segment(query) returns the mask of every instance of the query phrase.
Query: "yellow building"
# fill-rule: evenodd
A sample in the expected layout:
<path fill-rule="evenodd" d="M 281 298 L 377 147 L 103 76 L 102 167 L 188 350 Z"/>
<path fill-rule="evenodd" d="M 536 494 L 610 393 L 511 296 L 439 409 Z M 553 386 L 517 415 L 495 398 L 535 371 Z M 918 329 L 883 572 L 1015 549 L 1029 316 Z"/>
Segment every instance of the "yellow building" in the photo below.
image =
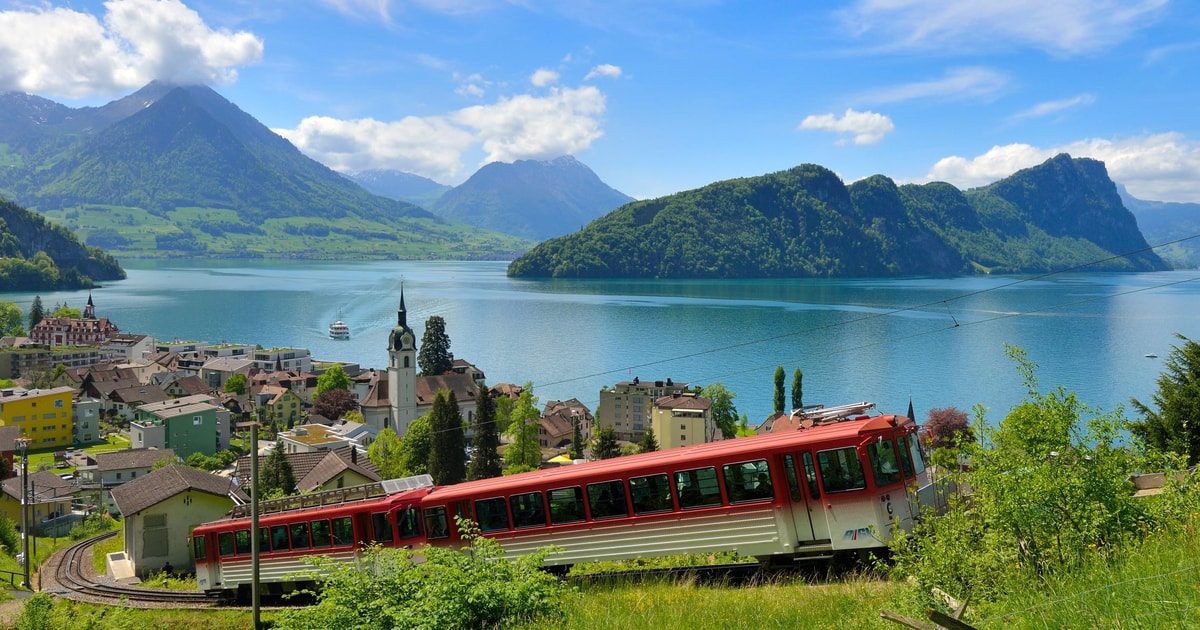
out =
<path fill-rule="evenodd" d="M 30 439 L 29 448 L 34 450 L 55 447 L 65 447 L 74 443 L 72 411 L 74 388 L 64 386 L 48 389 L 6 388 L 0 391 L 0 426 L 12 426 L 20 428 L 20 437 Z"/>
<path fill-rule="evenodd" d="M 651 424 L 660 450 L 708 442 L 715 438 L 715 426 L 711 414 L 711 400 L 696 395 L 690 392 L 658 397 L 651 406 Z"/>

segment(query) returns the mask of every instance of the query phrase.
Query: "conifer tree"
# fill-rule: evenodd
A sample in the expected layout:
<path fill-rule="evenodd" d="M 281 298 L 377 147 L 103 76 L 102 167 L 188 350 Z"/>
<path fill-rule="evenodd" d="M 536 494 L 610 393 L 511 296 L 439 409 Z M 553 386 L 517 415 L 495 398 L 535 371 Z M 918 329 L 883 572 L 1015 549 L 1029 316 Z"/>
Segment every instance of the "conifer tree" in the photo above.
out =
<path fill-rule="evenodd" d="M 611 427 L 603 427 L 596 432 L 595 443 L 592 449 L 594 458 L 598 460 L 609 459 L 621 456 L 621 450 L 616 437 L 615 433 Z"/>
<path fill-rule="evenodd" d="M 785 399 L 785 381 L 786 377 L 784 369 L 782 365 L 778 365 L 774 374 L 774 395 L 773 399 L 775 416 L 784 413 Z"/>
<path fill-rule="evenodd" d="M 1131 400 L 1132 406 L 1140 415 L 1142 419 L 1130 423 L 1130 432 L 1148 446 L 1157 450 L 1176 453 L 1186 458 L 1188 466 L 1193 466 L 1200 462 L 1200 344 L 1180 334 L 1175 335 L 1183 343 L 1174 347 L 1164 362 L 1164 370 L 1156 380 L 1157 390 L 1151 397 L 1156 410 L 1136 399 Z"/>
<path fill-rule="evenodd" d="M 644 433 L 642 439 L 639 444 L 638 451 L 640 453 L 645 453 L 657 451 L 660 449 L 653 429 L 648 427 Z"/>
<path fill-rule="evenodd" d="M 574 460 L 583 459 L 584 443 L 582 435 L 581 423 L 577 414 L 573 418 L 573 430 L 572 443 L 570 453 L 570 457 Z"/>
<path fill-rule="evenodd" d="M 451 342 L 445 328 L 445 320 L 440 316 L 435 315 L 427 319 L 418 356 L 418 364 L 423 375 L 440 375 L 450 370 L 453 365 L 453 355 L 450 350 Z"/>
<path fill-rule="evenodd" d="M 498 452 L 499 442 L 499 434 L 497 430 L 495 407 L 490 391 L 485 387 L 480 387 L 476 397 L 475 433 L 472 443 L 472 456 L 468 470 L 468 478 L 473 479 L 482 479 L 500 476 L 502 469 L 502 462 Z"/>
<path fill-rule="evenodd" d="M 791 404 L 793 409 L 799 409 L 803 407 L 803 400 L 802 402 L 803 390 L 802 384 L 803 374 L 801 370 L 798 366 L 793 373 L 793 381 L 791 391 Z"/>
<path fill-rule="evenodd" d="M 29 327 L 28 329 L 31 333 L 34 327 L 44 318 L 46 314 L 40 295 L 34 297 L 28 316 Z"/>
<path fill-rule="evenodd" d="M 465 441 L 462 417 L 454 392 L 443 390 L 437 393 L 430 414 L 430 436 L 429 473 L 432 477 L 435 485 L 449 485 L 459 483 L 465 479 Z"/>
<path fill-rule="evenodd" d="M 282 440 L 278 440 L 266 458 L 261 471 L 259 482 L 260 496 L 269 496 L 277 494 L 285 496 L 295 493 L 296 483 L 293 469 L 287 457 Z"/>

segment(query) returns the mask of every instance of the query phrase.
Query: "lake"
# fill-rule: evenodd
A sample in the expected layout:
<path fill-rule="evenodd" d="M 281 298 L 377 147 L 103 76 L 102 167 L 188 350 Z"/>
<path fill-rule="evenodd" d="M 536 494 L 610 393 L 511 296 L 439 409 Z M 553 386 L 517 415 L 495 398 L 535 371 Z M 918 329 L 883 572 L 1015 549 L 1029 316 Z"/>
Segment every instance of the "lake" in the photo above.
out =
<path fill-rule="evenodd" d="M 993 423 L 1026 394 L 1013 362 L 1005 356 L 1005 343 L 1021 347 L 1039 367 L 1037 373 L 1043 392 L 1061 384 L 1091 405 L 1110 410 L 1134 397 L 1148 403 L 1176 332 L 1200 339 L 1200 271 L 1135 274 L 1064 274 L 1030 280 L 1014 277 L 973 277 L 829 280 L 520 280 L 506 278 L 503 262 L 129 261 L 127 280 L 111 283 L 93 293 L 98 316 L 111 318 L 123 331 L 148 334 L 159 338 L 305 347 L 318 359 L 354 361 L 365 367 L 385 367 L 387 340 L 404 283 L 409 323 L 419 336 L 429 315 L 443 316 L 455 357 L 469 360 L 486 372 L 489 383 L 531 381 L 541 401 L 576 397 L 595 410 L 599 387 L 635 377 L 705 385 L 719 381 L 736 394 L 736 407 L 755 424 L 771 412 L 775 366 L 784 365 L 789 396 L 793 369 L 803 369 L 804 403 L 834 405 L 867 400 L 884 412 L 905 413 L 911 395 L 919 420 L 930 408 L 953 406 L 966 410 L 982 404 Z M 42 292 L 47 309 L 61 301 L 82 309 L 88 292 Z M 341 342 L 327 338 L 327 324 L 340 317 L 350 326 L 352 338 Z M 5 294 L 27 311 L 33 293 Z"/>

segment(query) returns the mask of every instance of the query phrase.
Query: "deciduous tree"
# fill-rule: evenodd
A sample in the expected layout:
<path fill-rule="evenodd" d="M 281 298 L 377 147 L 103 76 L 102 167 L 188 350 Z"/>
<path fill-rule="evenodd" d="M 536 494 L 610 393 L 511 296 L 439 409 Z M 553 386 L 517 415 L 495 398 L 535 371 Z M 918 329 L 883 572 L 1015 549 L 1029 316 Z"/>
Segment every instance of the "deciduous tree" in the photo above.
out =
<path fill-rule="evenodd" d="M 336 389 L 349 391 L 350 387 L 350 379 L 340 364 L 335 364 L 318 376 L 316 391 L 314 398 L 325 392 Z"/>
<path fill-rule="evenodd" d="M 23 334 L 24 330 L 23 324 L 24 316 L 21 310 L 15 303 L 4 301 L 0 303 L 0 335 L 18 335 Z"/>
<path fill-rule="evenodd" d="M 318 394 L 313 404 L 313 411 L 325 417 L 333 420 L 340 419 L 345 413 L 358 409 L 358 404 L 349 391 L 344 389 L 331 389 Z"/>
<path fill-rule="evenodd" d="M 509 434 L 512 440 L 506 449 L 504 458 L 507 466 L 512 467 L 520 466 L 535 469 L 540 468 L 542 457 L 538 436 L 538 420 L 541 414 L 536 408 L 537 399 L 533 394 L 532 383 L 526 383 L 513 409 L 509 429 Z"/>
<path fill-rule="evenodd" d="M 402 476 L 407 476 L 427 474 L 431 445 L 430 424 L 428 415 L 422 415 L 410 424 L 406 433 L 401 439 L 400 447 Z"/>
<path fill-rule="evenodd" d="M 423 375 L 439 375 L 451 370 L 453 363 L 453 355 L 450 350 L 451 342 L 445 328 L 445 320 L 440 316 L 434 315 L 427 319 L 418 356 L 418 364 Z"/>
<path fill-rule="evenodd" d="M 1130 425 L 1130 432 L 1152 449 L 1174 453 L 1186 457 L 1189 467 L 1200 463 L 1200 344 L 1178 333 L 1181 344 L 1173 347 L 1164 363 L 1164 370 L 1157 379 L 1157 390 L 1151 397 L 1156 410 L 1136 399 L 1131 399 L 1131 404 L 1141 417 Z"/>
<path fill-rule="evenodd" d="M 485 387 L 480 387 L 476 397 L 474 437 L 472 443 L 472 456 L 468 469 L 468 478 L 473 479 L 482 479 L 500 476 L 502 471 L 502 461 L 498 452 L 499 443 L 499 435 L 496 424 L 494 402 L 489 390 Z"/>
<path fill-rule="evenodd" d="M 381 478 L 392 479 L 405 476 L 403 457 L 401 446 L 401 441 L 389 426 L 380 431 L 368 449 L 368 458 L 380 471 Z"/>
<path fill-rule="evenodd" d="M 733 402 L 735 394 L 731 392 L 720 382 L 716 382 L 702 389 L 702 395 L 712 401 L 711 412 L 713 419 L 723 438 L 728 439 L 736 437 L 739 420 L 738 412 Z"/>
<path fill-rule="evenodd" d="M 247 380 L 245 375 L 238 373 L 229 377 L 224 384 L 224 391 L 240 395 L 244 395 L 246 391 Z"/>
<path fill-rule="evenodd" d="M 429 473 L 436 485 L 449 485 L 461 482 L 465 479 L 465 443 L 463 421 L 455 395 L 452 391 L 442 390 L 436 394 L 430 414 L 430 425 L 431 443 L 429 465 Z"/>
<path fill-rule="evenodd" d="M 974 441 L 974 435 L 969 423 L 967 413 L 954 407 L 930 409 L 924 428 L 924 432 L 930 446 L 936 449 L 946 446 L 953 446 L 968 442 Z"/>

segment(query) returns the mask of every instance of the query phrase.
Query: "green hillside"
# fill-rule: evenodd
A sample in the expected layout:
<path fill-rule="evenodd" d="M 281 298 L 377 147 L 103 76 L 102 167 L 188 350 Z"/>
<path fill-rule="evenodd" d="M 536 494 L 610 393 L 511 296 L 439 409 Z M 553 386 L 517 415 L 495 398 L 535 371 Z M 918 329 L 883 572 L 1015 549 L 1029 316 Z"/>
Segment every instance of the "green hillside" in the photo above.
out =
<path fill-rule="evenodd" d="M 126 275 L 116 260 L 99 249 L 82 245 L 72 233 L 60 226 L 51 224 L 38 215 L 0 198 L 0 291 L 31 291 L 90 288 L 98 281 L 122 279 Z"/>
<path fill-rule="evenodd" d="M 944 183 L 900 186 L 880 175 L 846 186 L 831 170 L 811 164 L 767 175 L 725 181 L 670 196 L 627 204 L 576 233 L 544 242 L 510 264 L 509 275 L 520 277 L 633 277 L 640 278 L 855 277 L 974 273 L 1027 273 L 1069 268 L 1129 252 L 1140 252 L 1091 266 L 1087 270 L 1158 270 L 1167 266 L 1147 248 L 1131 213 L 1123 207 L 1102 163 L 1062 155 L 983 188 L 964 192 Z"/>

